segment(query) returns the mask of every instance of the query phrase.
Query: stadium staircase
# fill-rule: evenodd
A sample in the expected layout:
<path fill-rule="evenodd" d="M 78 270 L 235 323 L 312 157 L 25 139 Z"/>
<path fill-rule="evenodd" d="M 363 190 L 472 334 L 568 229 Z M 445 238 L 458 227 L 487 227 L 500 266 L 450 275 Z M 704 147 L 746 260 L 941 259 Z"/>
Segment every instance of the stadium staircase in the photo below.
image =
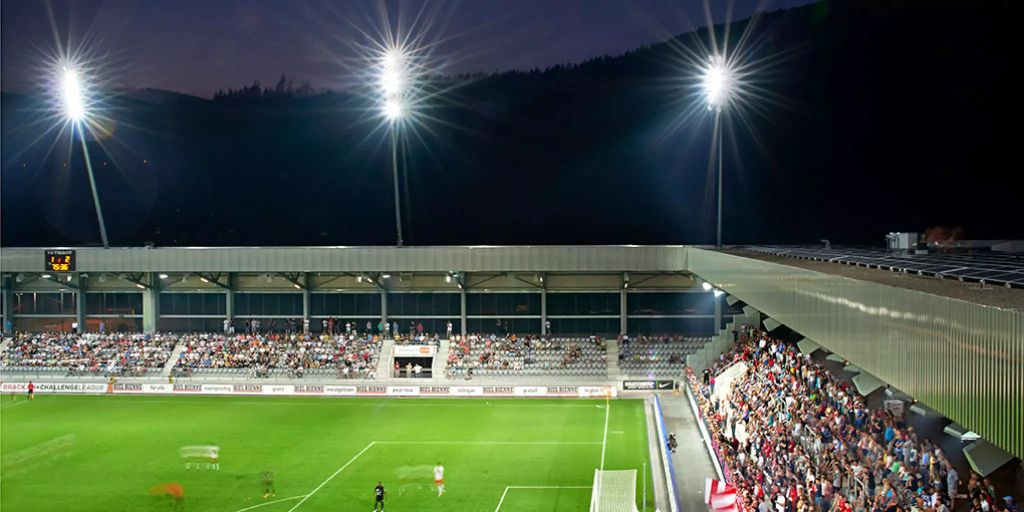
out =
<path fill-rule="evenodd" d="M 167 362 L 164 366 L 161 372 L 161 378 L 166 379 L 170 376 L 173 369 L 181 354 L 185 349 L 185 343 L 178 343 L 172 352 Z"/>
<path fill-rule="evenodd" d="M 378 365 L 375 373 L 377 379 L 392 378 L 393 376 L 394 354 L 394 340 L 391 338 L 385 338 L 382 344 L 380 353 L 378 359 Z"/>
<path fill-rule="evenodd" d="M 620 380 L 619 355 L 618 339 L 611 338 L 606 340 L 606 350 L 607 372 L 607 376 L 609 380 L 614 381 Z"/>
<path fill-rule="evenodd" d="M 431 377 L 436 379 L 439 378 L 443 378 L 446 376 L 447 360 L 450 344 L 450 339 L 441 339 L 439 348 L 432 361 L 432 370 Z"/>

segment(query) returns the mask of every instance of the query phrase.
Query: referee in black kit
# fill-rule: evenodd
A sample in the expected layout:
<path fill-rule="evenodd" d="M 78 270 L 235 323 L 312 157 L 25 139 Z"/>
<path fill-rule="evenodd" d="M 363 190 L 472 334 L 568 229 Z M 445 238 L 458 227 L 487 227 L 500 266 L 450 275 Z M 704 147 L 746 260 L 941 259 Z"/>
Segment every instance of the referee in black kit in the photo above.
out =
<path fill-rule="evenodd" d="M 374 489 L 375 501 L 373 512 L 379 511 L 383 512 L 384 508 L 385 490 L 380 480 Z"/>

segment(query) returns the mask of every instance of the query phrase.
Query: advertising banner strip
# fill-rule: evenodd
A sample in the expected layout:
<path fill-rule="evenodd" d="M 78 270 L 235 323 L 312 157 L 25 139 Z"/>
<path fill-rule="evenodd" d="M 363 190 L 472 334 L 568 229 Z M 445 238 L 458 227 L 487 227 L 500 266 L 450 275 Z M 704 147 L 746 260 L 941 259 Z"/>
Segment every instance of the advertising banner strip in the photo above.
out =
<path fill-rule="evenodd" d="M 622 389 L 626 391 L 654 391 L 659 390 L 670 391 L 674 389 L 675 385 L 675 381 L 671 380 L 624 380 L 622 384 Z"/>
<path fill-rule="evenodd" d="M 105 393 L 124 394 L 191 394 L 214 395 L 301 396 L 388 396 L 403 397 L 426 396 L 475 397 L 563 397 L 600 398 L 617 396 L 617 387 L 604 386 L 387 386 L 258 384 L 210 384 L 198 383 L 158 384 L 120 383 L 111 385 L 107 383 L 59 383 L 46 382 L 34 384 L 36 393 L 99 394 Z M 27 382 L 0 382 L 0 391 L 7 393 L 27 393 Z"/>
<path fill-rule="evenodd" d="M 394 345 L 394 357 L 430 357 L 434 355 L 436 351 L 436 347 L 433 345 Z"/>
<path fill-rule="evenodd" d="M 455 396 L 484 396 L 484 388 L 481 386 L 451 386 L 449 389 L 449 394 Z"/>
<path fill-rule="evenodd" d="M 517 386 L 513 388 L 513 394 L 516 396 L 547 396 L 548 392 L 548 388 L 541 386 Z"/>
<path fill-rule="evenodd" d="M 413 386 L 387 386 L 386 390 L 386 394 L 390 396 L 416 396 L 420 394 L 420 388 Z"/>

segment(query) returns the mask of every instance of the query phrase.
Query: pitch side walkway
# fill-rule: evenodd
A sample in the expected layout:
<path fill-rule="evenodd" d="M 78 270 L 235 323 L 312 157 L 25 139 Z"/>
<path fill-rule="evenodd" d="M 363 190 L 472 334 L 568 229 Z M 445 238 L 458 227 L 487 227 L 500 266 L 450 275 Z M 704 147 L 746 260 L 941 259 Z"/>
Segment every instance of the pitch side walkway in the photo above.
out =
<path fill-rule="evenodd" d="M 684 395 L 660 394 L 663 414 L 667 430 L 675 434 L 678 442 L 677 452 L 672 455 L 676 474 L 676 486 L 679 494 L 681 510 L 685 512 L 702 512 L 708 509 L 703 497 L 705 478 L 718 479 L 691 408 Z"/>

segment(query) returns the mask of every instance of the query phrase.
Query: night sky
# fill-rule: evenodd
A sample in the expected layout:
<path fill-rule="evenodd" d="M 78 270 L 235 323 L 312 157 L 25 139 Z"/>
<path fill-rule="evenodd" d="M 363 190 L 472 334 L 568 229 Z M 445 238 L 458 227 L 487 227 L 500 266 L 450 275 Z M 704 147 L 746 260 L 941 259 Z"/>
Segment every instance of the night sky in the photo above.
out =
<path fill-rule="evenodd" d="M 944 227 L 973 239 L 1024 238 L 1015 163 L 1019 158 L 1015 113 L 1019 7 L 1013 2 L 902 0 L 779 0 L 758 10 L 755 0 L 716 1 L 714 36 L 709 35 L 703 1 L 477 0 L 458 3 L 296 2 L 256 0 L 57 2 L 2 1 L 0 235 L 4 246 L 94 245 L 100 241 L 83 149 L 61 131 L 55 99 L 37 89 L 59 47 L 91 52 L 104 83 L 87 143 L 112 245 L 388 245 L 394 243 L 393 182 L 385 122 L 365 49 L 385 27 L 422 35 L 433 70 L 408 129 L 403 128 L 399 184 L 406 245 L 654 244 L 706 244 L 715 241 L 716 177 L 712 138 L 715 115 L 704 103 L 699 80 L 711 39 L 728 40 L 733 56 L 739 47 L 751 79 L 741 83 L 741 100 L 725 110 L 723 239 L 726 244 L 817 243 L 880 245 L 885 233 Z M 283 73 L 297 88 L 273 87 Z"/>
<path fill-rule="evenodd" d="M 53 26 L 72 48 L 88 47 L 107 56 L 114 80 L 128 87 L 152 87 L 210 98 L 217 89 L 242 86 L 256 80 L 272 85 L 282 73 L 318 88 L 333 88 L 344 81 L 342 62 L 353 57 L 361 36 L 356 27 L 376 32 L 376 27 L 409 28 L 417 17 L 426 21 L 426 36 L 444 72 L 457 73 L 534 68 L 581 61 L 606 54 L 617 54 L 707 25 L 704 0 L 480 0 L 459 2 L 295 1 L 261 0 L 176 0 L 50 1 L 54 20 L 52 24 L 44 1 L 37 0 L 4 0 L 2 10 L 2 90 L 27 91 L 37 82 L 38 64 L 55 49 Z M 805 0 L 733 0 L 729 2 L 715 1 L 712 14 L 716 24 L 727 18 L 727 4 L 731 6 L 731 19 L 743 19 L 760 10 L 774 10 L 809 3 Z"/>

